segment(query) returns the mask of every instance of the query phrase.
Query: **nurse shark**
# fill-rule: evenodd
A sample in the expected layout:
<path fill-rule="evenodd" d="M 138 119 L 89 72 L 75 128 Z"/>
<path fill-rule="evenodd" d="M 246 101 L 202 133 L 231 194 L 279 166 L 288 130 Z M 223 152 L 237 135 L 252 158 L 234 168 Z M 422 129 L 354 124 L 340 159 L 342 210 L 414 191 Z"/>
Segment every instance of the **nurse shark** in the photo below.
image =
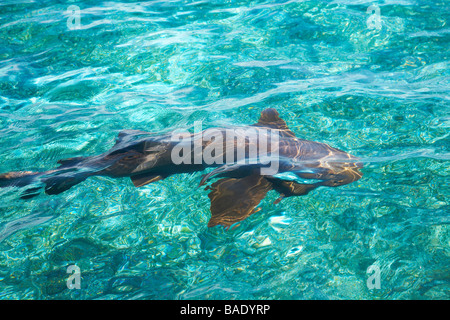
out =
<path fill-rule="evenodd" d="M 105 176 L 114 178 L 129 177 L 136 188 L 167 178 L 175 174 L 203 171 L 209 168 L 214 169 L 201 177 L 200 185 L 206 184 L 212 179 L 219 179 L 204 188 L 209 191 L 211 217 L 207 227 L 222 225 L 227 229 L 258 211 L 257 206 L 270 190 L 276 190 L 280 195 L 275 204 L 286 197 L 306 195 L 312 190 L 322 186 L 335 187 L 351 183 L 361 178 L 362 163 L 354 156 L 323 143 L 297 138 L 274 108 L 262 110 L 259 121 L 253 125 L 228 128 L 214 128 L 192 133 L 176 131 L 165 134 L 158 134 L 134 130 L 124 130 L 120 132 L 114 146 L 106 152 L 99 155 L 58 160 L 59 167 L 44 172 L 16 171 L 0 174 L 0 187 L 16 187 L 25 189 L 20 197 L 26 199 L 39 195 L 42 189 L 49 195 L 59 194 L 92 176 Z"/>

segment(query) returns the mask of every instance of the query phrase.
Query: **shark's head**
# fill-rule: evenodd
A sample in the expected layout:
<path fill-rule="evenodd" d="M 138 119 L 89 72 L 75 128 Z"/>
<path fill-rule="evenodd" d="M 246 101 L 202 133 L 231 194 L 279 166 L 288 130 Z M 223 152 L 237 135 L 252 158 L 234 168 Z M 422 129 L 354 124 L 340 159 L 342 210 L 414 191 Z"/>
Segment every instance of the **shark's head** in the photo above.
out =
<path fill-rule="evenodd" d="M 359 169 L 363 168 L 363 164 L 360 159 L 350 154 L 340 150 L 335 149 L 330 156 L 323 160 L 324 166 L 328 167 L 330 171 L 327 176 L 328 181 L 327 184 L 329 186 L 337 186 L 344 185 L 358 180 L 363 176 Z"/>

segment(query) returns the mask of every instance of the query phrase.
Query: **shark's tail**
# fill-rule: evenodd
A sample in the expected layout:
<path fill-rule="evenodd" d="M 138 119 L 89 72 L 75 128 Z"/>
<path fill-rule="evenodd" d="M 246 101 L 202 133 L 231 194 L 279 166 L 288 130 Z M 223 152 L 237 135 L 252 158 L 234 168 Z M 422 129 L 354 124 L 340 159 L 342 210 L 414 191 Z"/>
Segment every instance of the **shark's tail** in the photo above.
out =
<path fill-rule="evenodd" d="M 76 166 L 78 164 L 82 161 L 82 158 L 74 158 L 70 159 L 57 161 L 60 165 L 60 167 L 56 169 L 44 172 L 21 171 L 17 172 L 11 172 L 0 174 L 0 188 L 10 187 L 25 188 L 25 191 L 22 193 L 21 198 L 30 198 L 38 195 L 43 186 L 47 194 L 58 194 L 83 181 L 91 175 L 89 172 L 80 171 Z"/>
<path fill-rule="evenodd" d="M 34 182 L 36 177 L 40 175 L 40 173 L 38 172 L 25 171 L 21 171 L 19 172 L 9 172 L 4 174 L 0 174 L 0 187 L 23 187 L 28 185 Z"/>
<path fill-rule="evenodd" d="M 9 172 L 4 174 L 0 174 L 0 188 L 11 187 L 16 187 L 20 188 L 27 187 L 25 191 L 22 194 L 22 198 L 29 198 L 34 196 L 38 194 L 41 187 L 37 187 L 36 185 L 39 181 L 39 177 L 43 174 L 38 172 L 24 171 L 18 172 Z"/>

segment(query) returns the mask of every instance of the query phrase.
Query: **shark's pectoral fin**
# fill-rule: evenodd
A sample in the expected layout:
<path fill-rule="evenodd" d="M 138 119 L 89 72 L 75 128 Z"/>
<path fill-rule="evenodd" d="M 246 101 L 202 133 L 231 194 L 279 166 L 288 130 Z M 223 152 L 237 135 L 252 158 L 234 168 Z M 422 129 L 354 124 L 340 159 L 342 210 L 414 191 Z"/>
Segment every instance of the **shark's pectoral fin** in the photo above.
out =
<path fill-rule="evenodd" d="M 211 201 L 211 218 L 207 227 L 213 227 L 217 225 L 225 226 L 227 229 L 234 224 L 245 219 L 252 214 L 258 211 L 254 209 L 272 188 L 272 183 L 268 181 L 265 177 L 255 174 L 240 178 L 225 178 L 217 181 L 207 188 L 212 190 L 208 195 Z"/>
<path fill-rule="evenodd" d="M 168 176 L 167 174 L 139 174 L 137 175 L 131 176 L 130 178 L 135 187 L 140 187 L 156 181 L 162 180 Z"/>
<path fill-rule="evenodd" d="M 259 157 L 255 159 L 252 159 L 252 163 L 249 163 L 249 159 L 244 159 L 240 161 L 233 163 L 229 164 L 225 164 L 219 167 L 204 175 L 203 176 L 200 182 L 200 186 L 204 185 L 207 181 L 214 177 L 241 177 L 257 173 L 265 176 L 264 171 L 260 169 L 271 167 L 272 163 L 280 164 L 281 162 L 277 156 L 266 156 L 262 157 Z M 274 173 L 271 171 L 267 171 L 271 175 Z"/>
<path fill-rule="evenodd" d="M 11 172 L 0 175 L 0 187 L 27 187 L 27 189 L 22 193 L 21 198 L 26 199 L 38 195 L 43 183 L 45 186 L 45 192 L 50 195 L 53 195 L 61 193 L 69 189 L 73 186 L 87 179 L 91 174 L 88 172 L 82 172 L 63 170 L 59 171 L 59 170 L 51 170 L 44 172 L 31 172 L 27 171 L 23 172 Z M 67 161 L 71 161 L 68 158 Z M 63 166 L 65 165 L 60 162 Z"/>
<path fill-rule="evenodd" d="M 275 204 L 279 203 L 283 198 L 293 196 L 298 196 L 305 195 L 314 189 L 324 184 L 320 182 L 312 184 L 306 184 L 298 183 L 293 181 L 289 181 L 272 178 L 269 179 L 273 185 L 273 189 L 280 193 L 282 195 L 273 203 Z"/>
<path fill-rule="evenodd" d="M 226 173 L 233 175 L 242 176 L 249 175 L 253 169 L 254 169 L 258 166 L 254 165 L 243 165 L 239 163 L 235 163 L 231 164 L 226 164 L 221 166 L 202 176 L 202 178 L 199 185 L 200 186 L 204 185 L 207 181 L 215 176 L 222 175 L 222 176 L 228 174 Z"/>

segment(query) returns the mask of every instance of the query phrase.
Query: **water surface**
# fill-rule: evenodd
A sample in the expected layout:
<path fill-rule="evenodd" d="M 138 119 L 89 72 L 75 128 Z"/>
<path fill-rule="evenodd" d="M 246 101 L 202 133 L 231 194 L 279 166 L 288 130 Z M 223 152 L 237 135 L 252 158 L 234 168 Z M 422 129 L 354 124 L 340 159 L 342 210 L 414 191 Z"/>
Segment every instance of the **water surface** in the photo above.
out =
<path fill-rule="evenodd" d="M 278 195 L 272 190 L 260 205 L 262 210 L 233 230 L 206 227 L 210 216 L 207 192 L 197 187 L 202 173 L 177 175 L 136 190 L 129 179 L 94 177 L 57 196 L 42 195 L 24 202 L 12 189 L 0 189 L 0 299 L 448 299 L 450 295 L 449 243 L 449 86 L 449 10 L 446 1 L 397 1 L 378 1 L 379 13 L 369 10 L 371 1 L 142 1 L 136 3 L 112 1 L 1 1 L 0 6 L 0 172 L 23 170 L 48 170 L 62 158 L 93 155 L 109 150 L 121 129 L 136 129 L 160 133 L 193 126 L 194 121 L 202 121 L 204 127 L 255 124 L 263 108 L 275 107 L 298 137 L 327 143 L 364 159 L 363 179 L 340 188 L 319 188 L 302 197 L 291 197 L 273 206 Z M 69 290 L 66 285 L 68 265 L 77 265 L 82 273 L 81 289 Z M 380 289 L 369 289 L 367 268 L 374 266 L 380 270 Z M 71 4 L 79 8 L 79 21 L 74 10 L 68 10 Z"/>

